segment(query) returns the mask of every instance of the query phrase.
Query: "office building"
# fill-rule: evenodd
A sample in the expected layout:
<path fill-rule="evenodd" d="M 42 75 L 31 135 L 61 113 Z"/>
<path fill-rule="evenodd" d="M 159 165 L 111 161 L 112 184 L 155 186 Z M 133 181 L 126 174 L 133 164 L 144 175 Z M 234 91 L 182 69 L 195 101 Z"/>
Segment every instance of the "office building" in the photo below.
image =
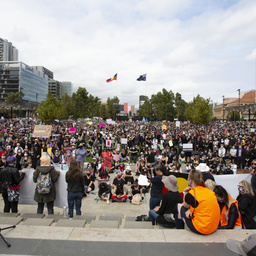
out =
<path fill-rule="evenodd" d="M 18 61 L 18 50 L 12 44 L 12 43 L 7 40 L 0 38 L 0 61 Z"/>
<path fill-rule="evenodd" d="M 54 77 L 54 76 L 53 72 L 46 68 L 42 66 L 32 66 L 32 67 L 41 72 L 47 75 L 49 80 L 53 79 Z"/>
<path fill-rule="evenodd" d="M 124 113 L 128 113 L 128 103 L 124 103 Z"/>
<path fill-rule="evenodd" d="M 61 94 L 62 88 L 62 83 L 56 80 L 49 80 L 48 86 L 49 84 L 48 91 L 52 93 L 55 98 L 60 99 L 61 99 L 62 92 Z"/>
<path fill-rule="evenodd" d="M 72 83 L 70 82 L 62 82 L 62 96 L 66 93 L 67 95 L 71 97 L 72 95 Z"/>
<path fill-rule="evenodd" d="M 139 97 L 139 106 L 143 104 L 144 104 L 145 101 L 145 97 L 147 96 L 141 95 Z"/>
<path fill-rule="evenodd" d="M 35 102 L 39 103 L 46 98 L 46 95 L 48 91 L 48 76 L 35 69 L 28 65 L 22 62 L 0 62 L 0 101 L 5 101 L 9 93 L 11 92 L 15 93 L 21 91 L 24 93 L 23 101 L 28 102 Z"/>

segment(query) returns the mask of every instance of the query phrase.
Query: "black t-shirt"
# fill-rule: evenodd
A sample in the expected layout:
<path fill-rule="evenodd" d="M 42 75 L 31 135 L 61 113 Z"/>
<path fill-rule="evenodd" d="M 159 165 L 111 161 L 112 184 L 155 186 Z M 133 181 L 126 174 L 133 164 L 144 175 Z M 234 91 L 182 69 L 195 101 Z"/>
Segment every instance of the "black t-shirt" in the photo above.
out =
<path fill-rule="evenodd" d="M 113 185 L 118 186 L 120 184 L 122 188 L 123 186 L 125 183 L 125 182 L 121 177 L 120 181 L 118 178 L 115 178 L 113 181 Z"/>

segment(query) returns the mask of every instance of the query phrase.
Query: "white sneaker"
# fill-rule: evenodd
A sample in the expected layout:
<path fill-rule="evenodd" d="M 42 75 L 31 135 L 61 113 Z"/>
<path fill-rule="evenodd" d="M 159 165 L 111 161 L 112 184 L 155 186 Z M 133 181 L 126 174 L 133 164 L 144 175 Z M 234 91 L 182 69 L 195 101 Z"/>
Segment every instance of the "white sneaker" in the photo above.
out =
<path fill-rule="evenodd" d="M 108 198 L 107 200 L 107 204 L 109 204 L 110 203 Z"/>

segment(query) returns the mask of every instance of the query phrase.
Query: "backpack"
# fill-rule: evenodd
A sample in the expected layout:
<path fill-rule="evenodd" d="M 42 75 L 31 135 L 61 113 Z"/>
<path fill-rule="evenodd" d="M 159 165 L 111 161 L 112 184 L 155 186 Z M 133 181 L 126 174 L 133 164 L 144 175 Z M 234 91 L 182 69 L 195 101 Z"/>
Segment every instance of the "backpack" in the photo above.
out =
<path fill-rule="evenodd" d="M 142 200 L 142 198 L 140 194 L 135 194 L 132 199 L 131 203 L 135 205 L 137 205 L 141 204 Z"/>
<path fill-rule="evenodd" d="M 38 193 L 41 194 L 49 194 L 52 187 L 52 182 L 51 177 L 49 172 L 45 174 L 44 174 L 40 172 L 38 177 L 37 180 L 36 188 Z"/>

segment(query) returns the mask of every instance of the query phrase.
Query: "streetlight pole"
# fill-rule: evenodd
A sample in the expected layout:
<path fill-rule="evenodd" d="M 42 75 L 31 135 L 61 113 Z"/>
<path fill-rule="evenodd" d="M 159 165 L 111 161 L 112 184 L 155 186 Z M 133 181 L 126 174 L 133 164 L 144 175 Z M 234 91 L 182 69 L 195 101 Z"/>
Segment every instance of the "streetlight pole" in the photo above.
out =
<path fill-rule="evenodd" d="M 239 122 L 240 120 L 240 89 L 236 90 L 238 91 L 239 97 Z"/>
<path fill-rule="evenodd" d="M 224 102 L 225 96 L 223 94 L 222 98 L 223 96 L 223 123 L 224 121 L 224 113 L 225 115 L 224 109 L 225 111 L 224 106 Z"/>
<path fill-rule="evenodd" d="M 20 116 L 21 118 L 21 114 L 22 100 L 22 96 L 21 96 L 20 109 Z M 22 94 L 22 90 L 25 88 L 21 87 L 20 87 L 20 91 Z"/>

